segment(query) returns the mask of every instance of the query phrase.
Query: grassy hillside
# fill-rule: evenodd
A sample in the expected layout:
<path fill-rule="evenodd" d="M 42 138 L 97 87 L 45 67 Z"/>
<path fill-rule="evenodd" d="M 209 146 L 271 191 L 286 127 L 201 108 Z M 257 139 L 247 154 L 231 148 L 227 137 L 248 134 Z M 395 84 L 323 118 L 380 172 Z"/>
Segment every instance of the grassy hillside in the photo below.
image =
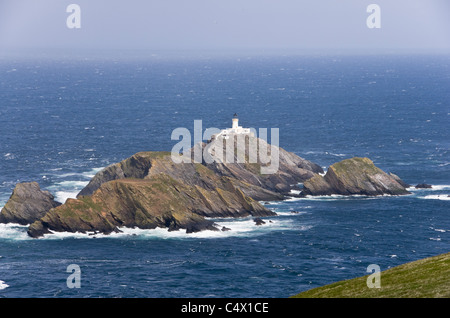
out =
<path fill-rule="evenodd" d="M 404 264 L 381 272 L 380 278 L 381 288 L 367 288 L 367 279 L 369 275 L 339 282 L 309 290 L 293 296 L 293 298 L 429 298 L 450 297 L 450 253 L 440 255 Z"/>

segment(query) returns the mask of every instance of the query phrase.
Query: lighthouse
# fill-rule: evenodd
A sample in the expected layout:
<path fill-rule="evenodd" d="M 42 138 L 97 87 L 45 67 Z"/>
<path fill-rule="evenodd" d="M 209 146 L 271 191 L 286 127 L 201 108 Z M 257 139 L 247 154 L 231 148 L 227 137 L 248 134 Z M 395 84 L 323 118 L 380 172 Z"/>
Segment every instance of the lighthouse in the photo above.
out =
<path fill-rule="evenodd" d="M 232 129 L 236 129 L 240 126 L 238 126 L 239 118 L 238 120 L 238 115 L 235 113 L 232 120 Z"/>
<path fill-rule="evenodd" d="M 217 134 L 212 135 L 210 141 L 221 138 L 222 139 L 229 139 L 230 135 L 231 136 L 242 134 L 247 135 L 254 137 L 254 135 L 250 128 L 244 128 L 240 126 L 239 125 L 239 121 L 238 116 L 236 113 L 233 115 L 232 122 L 232 126 L 231 128 L 223 129 Z"/>

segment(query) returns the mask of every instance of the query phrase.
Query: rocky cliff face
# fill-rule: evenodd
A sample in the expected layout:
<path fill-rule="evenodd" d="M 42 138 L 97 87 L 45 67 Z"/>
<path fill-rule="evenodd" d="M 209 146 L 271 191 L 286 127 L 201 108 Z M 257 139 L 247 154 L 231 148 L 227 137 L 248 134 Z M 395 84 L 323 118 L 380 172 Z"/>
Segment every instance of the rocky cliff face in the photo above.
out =
<path fill-rule="evenodd" d="M 145 179 L 128 178 L 104 183 L 90 196 L 84 196 L 77 199 L 69 199 L 65 204 L 51 210 L 41 219 L 32 224 L 28 230 L 29 236 L 36 237 L 52 231 L 85 232 L 93 232 L 110 233 L 114 231 L 118 231 L 118 227 L 137 227 L 145 229 L 160 227 L 176 230 L 184 229 L 187 233 L 205 230 L 217 230 L 212 222 L 203 216 L 220 216 L 239 217 L 249 215 L 262 216 L 275 215 L 256 201 L 246 196 L 227 179 L 223 177 L 221 186 L 213 190 L 207 190 L 203 187 L 184 184 L 165 174 L 158 174 Z"/>
<path fill-rule="evenodd" d="M 177 164 L 172 161 L 170 152 L 140 152 L 118 163 L 112 165 L 100 171 L 80 193 L 76 200 L 69 200 L 63 205 L 50 211 L 40 220 L 31 225 L 28 232 L 30 236 L 37 237 L 52 231 L 86 232 L 93 231 L 108 233 L 116 231 L 119 226 L 146 228 L 164 227 L 173 230 L 185 229 L 188 233 L 208 229 L 215 229 L 214 224 L 204 217 L 221 217 L 270 216 L 276 214 L 259 203 L 258 199 L 273 200 L 283 199 L 283 195 L 250 183 L 217 173 L 204 164 L 191 162 Z"/>
<path fill-rule="evenodd" d="M 16 223 L 24 225 L 30 224 L 44 216 L 47 211 L 60 205 L 60 203 L 55 201 L 53 195 L 46 191 L 41 190 L 38 183 L 34 182 L 28 182 L 26 183 L 21 183 L 17 184 L 10 198 L 0 213 L 0 223 Z"/>
<path fill-rule="evenodd" d="M 89 183 L 79 194 L 76 199 L 69 199 L 61 206 L 45 205 L 41 214 L 30 221 L 36 221 L 29 227 L 28 234 L 35 238 L 54 231 L 112 233 L 122 227 L 137 227 L 147 229 L 162 227 L 171 230 L 183 230 L 194 232 L 207 229 L 216 230 L 214 223 L 204 217 L 243 217 L 251 215 L 257 217 L 271 216 L 276 214 L 260 204 L 258 200 L 281 200 L 292 186 L 313 176 L 317 172 L 322 172 L 321 167 L 284 150 L 264 143 L 269 152 L 277 151 L 277 170 L 270 174 L 261 174 L 261 167 L 271 164 L 263 161 L 249 162 L 249 149 L 244 150 L 246 160 L 242 162 L 196 162 L 192 159 L 184 163 L 174 163 L 170 152 L 140 152 L 120 162 L 107 167 L 95 175 Z M 204 154 L 208 154 L 208 145 L 203 145 Z M 15 207 L 6 209 L 14 214 Z M 216 145 L 210 142 L 209 147 Z"/>
<path fill-rule="evenodd" d="M 323 173 L 323 169 L 318 165 L 300 157 L 277 146 L 269 144 L 262 139 L 254 137 L 246 137 L 245 142 L 238 142 L 235 137 L 234 144 L 229 148 L 227 144 L 232 140 L 225 140 L 221 145 L 219 140 L 215 140 L 208 144 L 204 145 L 204 153 L 211 158 L 212 163 L 207 163 L 203 160 L 203 164 L 218 174 L 231 177 L 277 193 L 281 193 L 285 194 L 289 193 L 293 185 L 307 180 L 318 173 Z M 224 150 L 232 148 L 231 156 L 226 160 L 227 152 Z M 241 156 L 243 163 L 239 163 L 239 156 Z M 263 173 L 265 167 L 270 173 Z M 249 160 L 253 154 L 255 160 Z M 272 153 L 277 154 L 272 158 Z M 274 171 L 270 171 L 272 167 Z"/>
<path fill-rule="evenodd" d="M 323 171 L 320 166 L 283 149 L 269 144 L 261 139 L 250 137 L 245 144 L 235 143 L 231 156 L 226 160 L 227 141 L 219 145 L 217 140 L 207 144 L 197 145 L 192 149 L 191 162 L 177 164 L 172 161 L 170 152 L 140 152 L 127 159 L 108 167 L 97 173 L 85 188 L 81 190 L 78 196 L 90 195 L 104 183 L 113 180 L 128 178 L 147 178 L 158 173 L 164 173 L 187 184 L 210 188 L 215 188 L 214 184 L 218 177 L 224 176 L 232 178 L 235 185 L 240 187 L 243 192 L 256 200 L 279 200 L 283 198 L 283 194 L 287 194 L 293 185 L 306 180 Z M 269 174 L 261 174 L 261 168 L 269 166 L 273 163 L 264 163 L 258 155 L 255 161 L 249 160 L 250 153 L 255 154 L 259 153 L 259 147 L 270 153 L 277 151 L 277 158 L 276 171 Z M 194 158 L 194 150 L 197 146 L 201 148 L 200 153 L 204 155 L 200 158 Z M 239 162 L 238 153 L 243 153 L 243 160 Z M 209 162 L 205 159 L 206 155 L 210 157 Z M 217 151 L 223 151 L 220 157 Z"/>
<path fill-rule="evenodd" d="M 312 195 L 330 195 L 334 194 L 345 195 L 367 195 L 371 196 L 387 194 L 394 195 L 398 195 L 409 194 L 405 187 L 403 182 L 396 176 L 387 174 L 373 164 L 371 160 L 367 158 L 360 158 L 357 157 L 341 161 L 330 166 L 325 176 L 317 175 L 304 182 L 301 196 Z"/>

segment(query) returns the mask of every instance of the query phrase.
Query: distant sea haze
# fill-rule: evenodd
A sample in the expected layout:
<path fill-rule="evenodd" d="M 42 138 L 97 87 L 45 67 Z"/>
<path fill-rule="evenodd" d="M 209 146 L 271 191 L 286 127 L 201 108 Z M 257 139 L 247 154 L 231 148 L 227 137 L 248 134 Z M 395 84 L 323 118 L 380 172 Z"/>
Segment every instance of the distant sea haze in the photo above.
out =
<path fill-rule="evenodd" d="M 450 111 L 450 56 L 398 56 L 259 57 L 249 56 L 225 58 L 122 61 L 28 60 L 24 62 L 1 60 L 0 71 L 0 208 L 6 203 L 16 183 L 35 180 L 61 202 L 74 197 L 97 172 L 140 151 L 171 150 L 175 143 L 170 137 L 174 128 L 185 127 L 192 131 L 195 120 L 202 120 L 204 127 L 229 128 L 234 113 L 239 113 L 239 124 L 246 127 L 279 129 L 280 146 L 327 169 L 332 163 L 355 156 L 368 157 L 384 171 L 394 173 L 411 185 L 409 195 L 399 197 L 333 196 L 299 198 L 293 197 L 283 201 L 263 203 L 279 215 L 265 219 L 265 224 L 257 227 L 251 218 L 214 220 L 220 225 L 232 229 L 225 232 L 207 231 L 191 234 L 179 231 L 126 229 L 111 235 L 60 233 L 34 240 L 26 235 L 27 226 L 0 223 L 0 297 L 287 297 L 308 289 L 336 281 L 366 275 L 367 265 L 378 264 L 382 270 L 414 260 L 447 252 L 450 247 L 449 197 L 450 193 L 449 119 Z M 68 288 L 65 283 L 69 274 L 65 271 L 70 264 L 77 264 L 81 270 L 81 288 Z M 414 189 L 419 182 L 432 185 L 431 189 Z"/>

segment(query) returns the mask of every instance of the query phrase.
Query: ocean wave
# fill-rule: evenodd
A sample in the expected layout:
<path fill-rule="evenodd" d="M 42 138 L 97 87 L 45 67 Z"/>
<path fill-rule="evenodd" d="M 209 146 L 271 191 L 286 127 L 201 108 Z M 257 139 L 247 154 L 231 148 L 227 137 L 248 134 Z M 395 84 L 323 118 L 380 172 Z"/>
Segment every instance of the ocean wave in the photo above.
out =
<path fill-rule="evenodd" d="M 67 199 L 72 198 L 76 198 L 77 194 L 84 188 L 95 175 L 97 173 L 103 169 L 103 166 L 98 168 L 93 168 L 87 171 L 79 172 L 73 172 L 60 174 L 56 173 L 51 173 L 55 178 L 62 179 L 61 181 L 54 182 L 54 183 L 46 188 L 48 190 L 54 194 L 55 200 L 61 203 L 65 203 Z M 78 180 L 64 180 L 67 178 L 75 178 Z"/>
<path fill-rule="evenodd" d="M 365 200 L 370 199 L 374 199 L 382 197 L 394 196 L 392 195 L 387 194 L 375 196 L 360 195 L 356 194 L 352 195 L 343 195 L 333 194 L 331 195 L 318 195 L 316 196 L 308 195 L 304 197 L 298 198 L 300 197 L 293 197 L 286 200 L 284 201 L 290 201 L 288 202 L 304 200 L 309 201 L 329 201 L 346 200 L 363 199 Z"/>
<path fill-rule="evenodd" d="M 309 212 L 303 211 L 292 210 L 290 211 L 274 211 L 280 216 L 293 216 L 300 215 L 308 213 Z"/>
<path fill-rule="evenodd" d="M 415 188 L 415 186 L 412 186 L 408 188 L 406 189 L 411 192 L 420 191 L 435 191 L 450 190 L 450 185 L 446 185 L 444 184 L 442 185 L 431 185 L 431 188 Z"/>
<path fill-rule="evenodd" d="M 2 290 L 8 287 L 10 286 L 4 282 L 5 281 L 0 280 L 0 290 Z"/>
<path fill-rule="evenodd" d="M 77 172 L 59 173 L 57 172 L 62 170 L 62 168 L 60 168 L 50 169 L 51 172 L 46 175 L 51 175 L 55 177 L 63 179 L 69 177 L 79 177 L 85 179 L 90 179 L 95 176 L 95 174 L 104 169 L 104 167 L 100 167 L 96 168 L 93 168 L 87 171 Z"/>
<path fill-rule="evenodd" d="M 51 188 L 57 189 L 62 188 L 82 188 L 86 186 L 89 182 L 87 181 L 60 181 L 62 182 L 57 182 L 52 186 L 48 187 Z"/>
<path fill-rule="evenodd" d="M 56 201 L 61 203 L 65 203 L 67 199 L 72 198 L 76 199 L 77 194 L 90 182 L 86 181 L 60 181 L 62 182 L 57 182 L 46 188 L 53 193 Z"/>
<path fill-rule="evenodd" d="M 4 153 L 4 159 L 7 160 L 12 160 L 16 158 L 14 154 L 10 153 L 6 153 L 5 155 Z"/>
<path fill-rule="evenodd" d="M 54 195 L 54 200 L 60 203 L 64 204 L 67 200 L 68 199 L 76 199 L 76 197 L 81 190 L 80 188 L 80 190 L 68 191 L 56 191 Z"/>
<path fill-rule="evenodd" d="M 302 153 L 305 155 L 329 155 L 337 157 L 342 157 L 349 156 L 349 155 L 342 153 L 335 153 L 327 151 L 309 151 Z"/>
<path fill-rule="evenodd" d="M 420 196 L 417 198 L 424 199 L 441 200 L 446 201 L 450 201 L 450 198 L 448 194 L 439 194 L 437 195 L 428 195 L 421 197 Z"/>
<path fill-rule="evenodd" d="M 28 228 L 28 225 L 23 225 L 11 223 L 7 223 L 9 224 L 0 224 L 0 239 L 13 240 L 28 240 L 32 239 L 26 232 Z"/>
<path fill-rule="evenodd" d="M 50 234 L 46 234 L 40 239 L 53 240 L 69 239 L 104 238 L 120 239 L 132 237 L 138 239 L 199 239 L 197 238 L 209 239 L 239 237 L 257 237 L 274 231 L 287 230 L 299 230 L 303 231 L 309 229 L 313 226 L 295 224 L 293 220 L 283 219 L 276 219 L 276 217 L 268 219 L 262 218 L 265 224 L 261 225 L 256 225 L 252 218 L 238 219 L 231 219 L 215 220 L 218 229 L 226 228 L 230 230 L 222 231 L 223 230 L 215 231 L 207 230 L 194 233 L 187 233 L 183 230 L 175 231 L 170 231 L 166 228 L 145 229 L 122 227 L 119 228 L 121 232 L 117 233 L 105 234 L 91 232 L 83 233 L 78 232 L 74 233 L 70 232 L 53 232 Z"/>

